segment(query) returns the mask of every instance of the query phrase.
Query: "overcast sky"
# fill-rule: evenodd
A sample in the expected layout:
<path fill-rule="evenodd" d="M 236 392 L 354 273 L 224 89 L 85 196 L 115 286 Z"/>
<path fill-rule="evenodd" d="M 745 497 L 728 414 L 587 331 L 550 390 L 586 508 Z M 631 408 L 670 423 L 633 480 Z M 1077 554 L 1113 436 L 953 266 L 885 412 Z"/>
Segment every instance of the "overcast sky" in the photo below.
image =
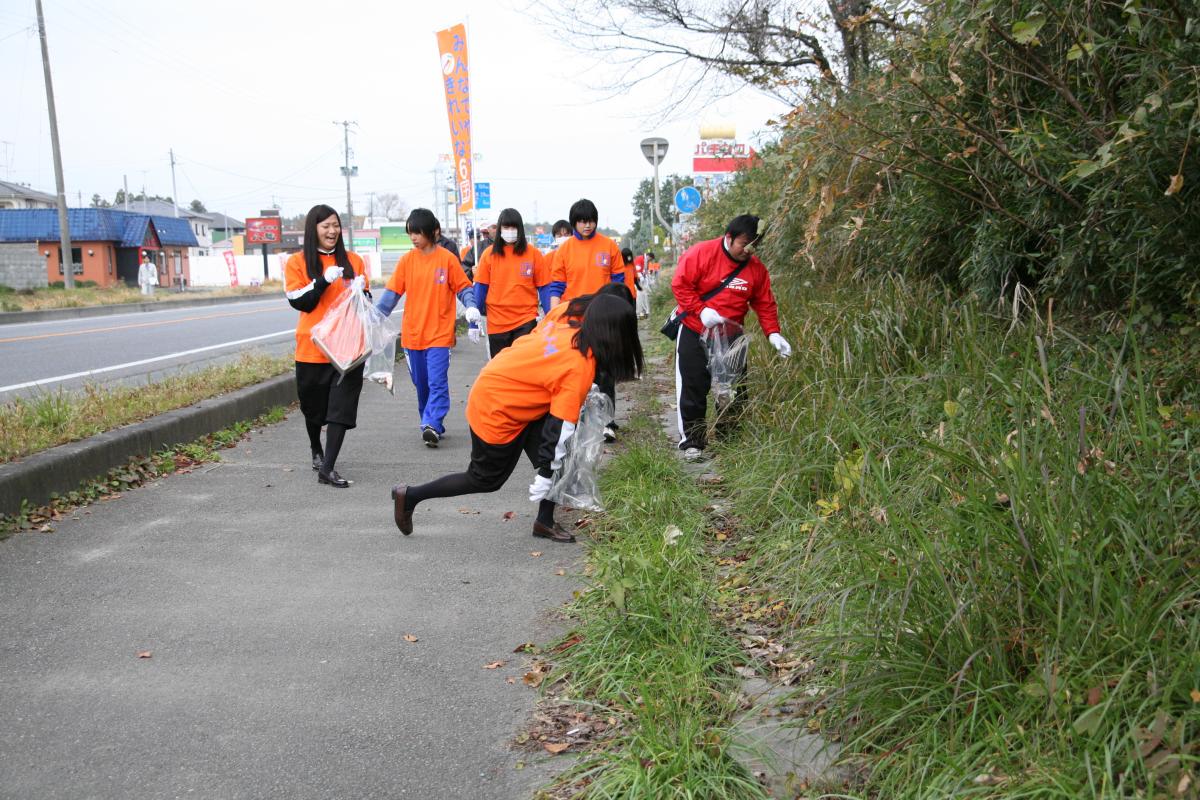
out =
<path fill-rule="evenodd" d="M 765 123 L 787 109 L 754 90 L 745 90 L 680 119 L 656 124 L 652 112 L 679 89 L 665 76 L 609 100 L 599 87 L 616 85 L 614 68 L 566 46 L 567 34 L 555 34 L 525 16 L 526 0 L 428 3 L 356 0 L 272 2 L 220 0 L 44 0 L 69 205 L 89 204 L 93 192 L 111 199 L 126 175 L 132 192 L 172 195 L 168 148 L 175 150 L 178 201 L 202 200 L 209 208 L 245 218 L 276 202 L 286 214 L 302 213 L 320 201 L 345 211 L 345 184 L 341 177 L 342 127 L 333 120 L 356 120 L 351 137 L 355 213 L 366 213 L 369 192 L 395 192 L 411 207 L 433 205 L 437 156 L 450 150 L 435 31 L 467 21 L 476 181 L 491 181 L 493 212 L 513 205 L 529 220 L 565 217 L 572 201 L 586 196 L 598 203 L 601 224 L 625 230 L 633 219 L 630 202 L 639 180 L 652 174 L 637 145 L 644 136 L 663 136 L 672 143 L 662 173 L 689 173 L 701 122 L 721 120 L 735 123 L 740 141 L 756 142 L 771 135 Z M 0 73 L 4 102 L 0 123 L 0 176 L 54 193 L 54 178 L 34 0 L 5 0 L 0 6 Z"/>

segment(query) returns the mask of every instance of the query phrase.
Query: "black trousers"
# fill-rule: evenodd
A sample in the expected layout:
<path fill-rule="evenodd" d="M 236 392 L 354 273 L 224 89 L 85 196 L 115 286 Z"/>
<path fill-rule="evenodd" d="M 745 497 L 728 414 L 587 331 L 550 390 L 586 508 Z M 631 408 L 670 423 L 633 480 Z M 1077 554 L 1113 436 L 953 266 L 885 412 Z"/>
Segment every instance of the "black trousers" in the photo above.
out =
<path fill-rule="evenodd" d="M 511 442 L 501 445 L 487 443 L 471 430 L 471 454 L 469 464 L 465 472 L 447 475 L 424 484 L 408 486 L 407 503 L 410 511 L 417 503 L 430 499 L 477 493 L 488 493 L 497 491 L 506 483 L 518 464 L 523 452 L 536 469 L 545 421 L 544 417 L 528 424 L 522 432 Z"/>
<path fill-rule="evenodd" d="M 511 330 L 496 334 L 488 333 L 488 344 L 491 357 L 495 357 L 500 352 L 509 346 L 518 338 L 531 332 L 536 325 L 536 318 L 526 323 Z"/>
<path fill-rule="evenodd" d="M 712 378 L 708 364 L 708 354 L 700 335 L 682 324 L 676 343 L 676 394 L 678 414 L 677 419 L 680 438 L 679 449 L 697 448 L 703 450 L 707 444 L 706 413 Z M 721 410 L 721 422 L 735 420 L 745 403 L 745 362 L 743 362 L 738 376 L 734 383 L 735 393 L 733 402 Z"/>

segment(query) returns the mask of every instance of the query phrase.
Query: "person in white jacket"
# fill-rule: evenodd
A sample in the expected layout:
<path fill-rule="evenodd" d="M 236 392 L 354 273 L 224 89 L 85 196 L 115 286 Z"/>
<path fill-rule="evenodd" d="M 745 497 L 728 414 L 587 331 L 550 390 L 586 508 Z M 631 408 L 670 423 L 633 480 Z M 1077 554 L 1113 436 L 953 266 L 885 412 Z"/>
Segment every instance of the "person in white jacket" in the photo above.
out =
<path fill-rule="evenodd" d="M 138 276 L 138 281 L 142 295 L 152 296 L 154 293 L 154 288 L 158 285 L 157 269 L 149 254 L 145 253 L 143 256 L 143 260 L 139 267 Z"/>

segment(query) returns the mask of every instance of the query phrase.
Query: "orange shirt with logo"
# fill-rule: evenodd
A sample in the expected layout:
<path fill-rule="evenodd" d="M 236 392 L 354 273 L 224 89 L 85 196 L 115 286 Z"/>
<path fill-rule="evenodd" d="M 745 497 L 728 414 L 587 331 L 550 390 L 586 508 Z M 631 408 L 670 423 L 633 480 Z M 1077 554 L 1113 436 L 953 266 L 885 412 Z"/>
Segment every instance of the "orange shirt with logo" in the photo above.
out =
<path fill-rule="evenodd" d="M 510 244 L 501 256 L 496 253 L 494 247 L 489 247 L 481 256 L 475 272 L 476 282 L 488 285 L 486 309 L 480 309 L 487 317 L 489 333 L 501 333 L 510 331 L 537 318 L 538 310 L 538 287 L 550 283 L 549 269 L 545 259 L 536 247 L 529 245 L 521 256 L 516 254 Z"/>
<path fill-rule="evenodd" d="M 329 363 L 329 359 L 312 343 L 311 328 L 323 318 L 331 306 L 349 289 L 350 281 L 340 277 L 325 288 L 316 307 L 312 311 L 300 313 L 295 336 L 296 340 L 295 361 L 307 363 Z M 300 291 L 315 281 L 307 273 L 303 252 L 291 254 L 285 266 L 285 293 L 291 293 Z M 365 275 L 364 263 L 354 252 L 346 252 L 355 275 Z M 322 270 L 337 263 L 334 254 L 320 254 Z"/>
<path fill-rule="evenodd" d="M 466 418 L 473 432 L 488 444 L 502 445 L 513 441 L 527 425 L 548 413 L 566 422 L 576 423 L 583 403 L 595 377 L 595 359 L 584 355 L 571 343 L 578 330 L 559 318 L 545 323 L 535 332 L 519 338 L 484 366 L 471 389 L 466 406 Z"/>
<path fill-rule="evenodd" d="M 406 349 L 425 349 L 433 347 L 453 347 L 455 343 L 456 294 L 472 285 L 457 258 L 444 248 L 437 245 L 429 255 L 413 248 L 398 261 L 386 285 L 387 289 L 405 297 L 401 329 L 401 340 Z"/>
<path fill-rule="evenodd" d="M 620 249 L 614 241 L 597 232 L 591 239 L 583 240 L 573 236 L 556 250 L 551 273 L 551 280 L 564 282 L 566 287 L 560 299 L 563 303 L 580 295 L 593 293 L 611 280 L 612 275 L 625 272 L 624 260 Z"/>

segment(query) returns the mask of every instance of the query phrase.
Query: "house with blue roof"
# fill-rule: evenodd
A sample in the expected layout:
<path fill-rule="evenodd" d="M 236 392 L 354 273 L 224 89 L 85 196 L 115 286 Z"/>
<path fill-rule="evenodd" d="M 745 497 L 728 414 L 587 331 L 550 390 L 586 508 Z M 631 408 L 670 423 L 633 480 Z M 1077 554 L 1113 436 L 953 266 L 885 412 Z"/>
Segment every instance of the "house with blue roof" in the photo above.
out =
<path fill-rule="evenodd" d="M 72 248 L 71 260 L 76 279 L 92 281 L 105 288 L 122 281 L 131 286 L 137 286 L 137 274 L 143 255 L 149 255 L 158 268 L 160 287 L 187 287 L 191 283 L 189 249 L 199 245 L 188 219 L 107 208 L 68 208 Z M 56 209 L 0 209 L 0 263 L 11 253 L 26 253 L 32 245 L 43 262 L 46 283 L 61 282 L 64 278 L 60 248 L 60 231 Z"/>

